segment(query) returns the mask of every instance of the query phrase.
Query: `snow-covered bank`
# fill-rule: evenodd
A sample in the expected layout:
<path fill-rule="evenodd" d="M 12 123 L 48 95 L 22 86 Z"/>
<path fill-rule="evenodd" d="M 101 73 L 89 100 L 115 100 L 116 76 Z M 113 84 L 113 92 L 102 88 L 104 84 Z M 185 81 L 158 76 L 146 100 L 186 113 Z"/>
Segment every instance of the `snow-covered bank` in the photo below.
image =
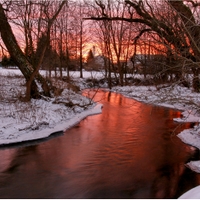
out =
<path fill-rule="evenodd" d="M 48 137 L 49 136 L 54 133 L 61 131 L 65 131 L 71 127 L 75 125 L 88 116 L 97 114 L 101 113 L 102 109 L 102 105 L 101 104 L 97 104 L 95 107 L 91 108 L 80 113 L 76 114 L 68 120 L 60 122 L 53 127 L 48 127 L 43 129 L 27 131 L 27 129 L 24 129 L 24 131 L 21 131 L 20 128 L 23 125 L 19 125 L 18 128 L 18 132 L 16 129 L 16 132 L 12 134 L 4 132 L 4 134 L 0 134 L 5 136 L 0 138 L 0 145 L 5 144 L 3 145 L 7 144 L 21 142 L 39 139 Z M 18 126 L 14 126 L 15 128 Z"/>
<path fill-rule="evenodd" d="M 198 187 L 195 187 L 190 190 L 179 197 L 179 199 L 200 199 L 200 191 L 199 193 L 200 189 L 200 186 L 196 186 Z"/>
<path fill-rule="evenodd" d="M 32 99 L 31 102 L 27 102 L 27 103 L 19 101 L 19 95 L 23 95 L 25 88 L 24 79 L 23 79 L 19 70 L 8 70 L 0 68 L 0 145 L 2 145 L 26 141 L 39 139 L 47 137 L 53 133 L 60 131 L 64 131 L 69 128 L 76 124 L 86 117 L 92 115 L 101 113 L 102 105 L 94 103 L 89 99 L 83 96 L 79 93 L 73 91 L 73 86 L 66 84 L 68 83 L 56 81 L 59 86 L 64 89 L 61 96 L 49 99 L 48 101 L 40 99 L 41 100 L 36 100 Z"/>

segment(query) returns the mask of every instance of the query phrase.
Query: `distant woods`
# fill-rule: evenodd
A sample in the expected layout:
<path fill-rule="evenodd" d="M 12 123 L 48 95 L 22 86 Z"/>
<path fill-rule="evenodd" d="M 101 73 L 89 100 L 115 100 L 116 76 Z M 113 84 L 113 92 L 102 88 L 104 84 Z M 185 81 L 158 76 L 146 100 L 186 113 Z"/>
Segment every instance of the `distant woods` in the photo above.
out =
<path fill-rule="evenodd" d="M 144 76 L 145 84 L 175 83 L 183 85 L 187 87 L 193 87 L 194 91 L 200 92 L 200 82 L 199 78 L 200 68 L 200 3 L 195 0 L 188 1 L 184 0 L 168 0 L 164 1 L 150 0 L 114 0 L 116 1 L 104 0 L 87 1 L 81 0 L 77 1 L 73 0 L 53 1 L 44 0 L 32 1 L 22 0 L 20 1 L 1 1 L 0 6 L 0 13 L 1 53 L 3 58 L 2 65 L 8 65 L 9 58 L 17 65 L 26 79 L 27 85 L 25 100 L 29 100 L 32 98 L 40 98 L 44 96 L 52 97 L 56 89 L 51 82 L 52 72 L 58 78 L 63 79 L 63 71 L 67 72 L 67 80 L 70 80 L 69 71 L 74 70 L 80 71 L 80 77 L 83 77 L 82 70 L 103 70 L 110 89 L 113 85 L 125 85 L 135 83 L 134 75 L 138 73 Z M 39 74 L 39 69 L 45 69 L 48 73 L 48 79 Z M 188 77 L 192 77 L 192 85 L 191 85 Z M 38 89 L 38 83 L 41 85 L 42 91 Z"/>

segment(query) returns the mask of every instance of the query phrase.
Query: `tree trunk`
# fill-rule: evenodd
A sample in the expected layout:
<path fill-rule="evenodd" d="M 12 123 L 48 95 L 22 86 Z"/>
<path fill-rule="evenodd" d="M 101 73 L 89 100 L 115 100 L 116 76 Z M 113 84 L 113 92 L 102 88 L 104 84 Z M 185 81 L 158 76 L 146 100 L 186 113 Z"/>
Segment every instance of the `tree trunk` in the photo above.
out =
<path fill-rule="evenodd" d="M 200 62 L 200 39 L 199 41 L 200 35 L 200 26 L 196 23 L 195 18 L 190 8 L 186 6 L 183 2 L 183 1 L 178 0 L 174 1 L 168 0 L 168 1 L 170 4 L 179 14 L 183 22 L 184 26 L 185 32 L 187 35 L 190 42 L 190 46 L 191 46 L 193 52 L 192 55 L 189 55 L 188 58 L 192 60 L 194 63 L 192 67 L 193 75 L 193 85 L 194 91 L 199 92 L 200 92 L 200 88 L 199 71 L 199 67 L 200 67 L 198 63 Z"/>
<path fill-rule="evenodd" d="M 26 80 L 28 88 L 27 87 L 27 92 L 29 92 L 29 98 L 38 98 L 40 97 L 40 93 L 38 89 L 38 85 L 37 84 L 40 84 L 42 89 L 43 89 L 42 93 L 47 96 L 51 95 L 50 94 L 50 89 L 47 84 L 45 79 L 38 73 L 37 76 L 33 77 L 34 71 L 33 67 L 24 54 L 20 48 L 12 31 L 10 24 L 9 24 L 3 8 L 1 2 L 0 4 L 0 29 L 1 37 L 10 55 L 13 59 L 15 63 L 18 67 L 24 76 Z M 30 77 L 32 76 L 33 78 Z M 37 79 L 37 83 L 36 82 Z"/>

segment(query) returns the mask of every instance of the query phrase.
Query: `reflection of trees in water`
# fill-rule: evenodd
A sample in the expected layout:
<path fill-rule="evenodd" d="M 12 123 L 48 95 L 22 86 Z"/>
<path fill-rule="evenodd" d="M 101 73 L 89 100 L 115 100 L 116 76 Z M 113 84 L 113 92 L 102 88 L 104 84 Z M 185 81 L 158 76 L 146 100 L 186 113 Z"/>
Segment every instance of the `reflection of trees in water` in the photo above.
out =
<path fill-rule="evenodd" d="M 185 144 L 176 136 L 172 137 L 170 130 L 178 125 L 172 119 L 176 111 L 170 112 L 165 108 L 155 107 L 130 100 L 118 94 L 101 91 L 97 97 L 105 102 L 104 112 L 98 117 L 88 118 L 77 128 L 73 128 L 67 131 L 64 137 L 60 137 L 50 142 L 46 142 L 40 145 L 36 144 L 28 147 L 19 147 L 11 151 L 14 155 L 10 156 L 5 155 L 1 157 L 9 160 L 0 174 L 0 197 L 37 197 L 52 198 L 55 194 L 62 197 L 105 198 L 175 198 L 181 195 L 185 191 L 195 186 L 200 182 L 199 175 L 186 168 L 184 165 L 190 159 L 199 159 L 199 151 L 195 151 Z"/>
<path fill-rule="evenodd" d="M 15 149 L 15 151 L 13 155 L 10 159 L 10 164 L 9 162 L 8 166 L 5 166 L 6 169 L 1 172 L 0 173 L 0 193 L 1 195 L 1 190 L 4 190 L 3 195 L 7 195 L 6 196 L 2 196 L 0 195 L 1 198 L 9 198 L 10 192 L 13 193 L 11 192 L 9 186 L 10 188 L 10 184 L 13 182 L 13 178 L 16 185 L 18 183 L 16 182 L 20 182 L 20 179 L 19 181 L 16 175 L 18 173 L 16 172 L 21 170 L 21 173 L 23 173 L 23 165 L 26 165 L 26 163 L 32 161 L 28 159 L 27 160 L 27 155 L 36 155 L 35 158 L 36 158 L 40 155 L 37 155 L 37 145 L 33 145 L 35 146 L 31 146 L 20 148 Z M 5 159 L 8 158 L 7 156 Z M 13 189 L 15 190 L 14 187 Z"/>
<path fill-rule="evenodd" d="M 16 149 L 15 157 L 14 155 L 13 158 L 8 167 L 5 171 L 2 172 L 5 173 L 11 174 L 15 172 L 19 169 L 19 167 L 23 165 L 28 161 L 26 156 L 29 155 L 33 155 L 37 154 L 37 145 L 33 145 L 35 146 L 30 146 Z M 33 156 L 35 157 L 39 156 L 38 154 L 37 156 Z"/>
<path fill-rule="evenodd" d="M 195 187 L 200 184 L 199 183 L 200 178 L 197 173 L 193 171 L 188 168 L 185 168 L 183 175 L 180 177 L 178 185 L 180 186 L 178 187 L 176 192 L 174 198 L 177 198 L 187 191 L 194 187 Z"/>
<path fill-rule="evenodd" d="M 158 168 L 157 171 L 157 178 L 154 179 L 152 186 L 152 196 L 155 198 L 173 198 L 173 197 L 176 192 L 178 185 L 177 185 L 179 178 L 180 174 L 184 173 L 183 172 L 182 166 L 178 165 L 180 164 L 175 164 L 174 166 L 166 163 Z"/>
<path fill-rule="evenodd" d="M 107 99 L 107 101 L 112 103 L 113 104 L 118 105 L 122 105 L 123 102 L 122 101 L 123 99 L 121 94 L 108 92 L 106 93 Z"/>
<path fill-rule="evenodd" d="M 176 163 L 175 159 L 174 157 L 174 162 L 170 163 L 170 161 L 166 160 L 167 162 L 160 166 L 157 170 L 157 178 L 154 179 L 152 186 L 152 198 L 177 198 L 183 194 L 183 193 L 192 188 L 198 185 L 199 185 L 199 180 L 200 178 L 198 174 L 192 171 L 183 164 L 185 163 Z M 192 158 L 195 159 L 199 158 L 199 151 L 197 150 L 198 151 L 195 150 L 188 155 L 188 160 Z M 184 161 L 187 162 L 189 161 Z"/>

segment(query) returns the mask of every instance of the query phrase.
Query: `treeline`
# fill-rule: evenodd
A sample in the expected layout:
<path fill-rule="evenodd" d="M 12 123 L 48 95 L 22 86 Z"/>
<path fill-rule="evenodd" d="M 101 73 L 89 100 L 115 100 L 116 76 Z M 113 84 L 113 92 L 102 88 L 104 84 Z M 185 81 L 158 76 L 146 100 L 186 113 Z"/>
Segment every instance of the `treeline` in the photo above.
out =
<path fill-rule="evenodd" d="M 51 72 L 55 71 L 61 79 L 63 75 L 63 70 L 67 71 L 68 79 L 70 70 L 79 70 L 81 78 L 83 68 L 101 70 L 105 70 L 105 78 L 108 82 L 110 89 L 113 84 L 113 77 L 116 84 L 124 85 L 129 84 L 127 74 L 142 73 L 146 79 L 149 74 L 153 76 L 152 83 L 176 82 L 191 86 L 187 80 L 188 73 L 192 76 L 192 86 L 196 92 L 200 91 L 199 71 L 200 63 L 200 27 L 199 23 L 200 19 L 200 4 L 195 1 L 178 0 L 174 1 L 169 0 L 165 1 L 149 0 L 106 0 L 86 1 L 82 0 L 76 1 L 71 0 L 53 1 L 44 0 L 42 1 L 21 1 L 0 2 L 0 29 L 2 40 L 2 51 L 7 50 L 15 63 L 23 73 L 31 91 L 29 96 L 37 98 L 41 95 L 36 90 L 35 79 L 39 80 L 43 86 L 46 85 L 43 94 L 50 96 L 51 90 L 45 80 L 39 75 L 39 69 L 45 69 L 49 71 L 49 76 L 51 76 Z M 12 37 L 12 41 L 7 39 Z M 12 29 L 8 28 L 12 25 Z"/>

